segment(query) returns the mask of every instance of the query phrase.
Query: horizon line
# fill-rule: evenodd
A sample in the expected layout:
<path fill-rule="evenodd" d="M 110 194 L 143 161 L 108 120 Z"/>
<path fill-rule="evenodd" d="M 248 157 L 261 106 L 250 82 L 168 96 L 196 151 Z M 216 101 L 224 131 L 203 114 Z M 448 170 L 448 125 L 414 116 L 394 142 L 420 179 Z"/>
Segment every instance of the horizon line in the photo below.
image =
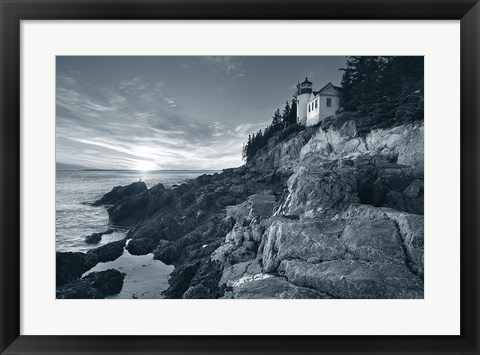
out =
<path fill-rule="evenodd" d="M 149 170 L 131 169 L 108 169 L 86 168 L 83 169 L 81 168 L 74 169 L 76 168 L 72 168 L 68 169 L 56 169 L 56 171 L 124 171 L 141 172 L 162 171 L 170 171 L 174 172 L 183 171 L 221 171 L 225 169 L 229 169 L 230 168 L 214 169 L 153 169 Z"/>

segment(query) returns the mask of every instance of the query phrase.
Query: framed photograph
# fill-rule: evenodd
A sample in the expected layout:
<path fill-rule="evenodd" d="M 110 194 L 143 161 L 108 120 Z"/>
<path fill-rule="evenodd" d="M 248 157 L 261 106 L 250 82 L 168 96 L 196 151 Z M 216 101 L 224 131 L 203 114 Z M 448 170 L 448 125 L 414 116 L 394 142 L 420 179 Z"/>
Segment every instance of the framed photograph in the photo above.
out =
<path fill-rule="evenodd" d="M 479 353 L 478 140 L 480 65 L 480 6 L 477 1 L 244 1 L 1 1 L 1 50 L 1 317 L 0 350 L 2 354 L 72 353 L 79 354 L 140 354 L 231 353 L 240 354 Z"/>

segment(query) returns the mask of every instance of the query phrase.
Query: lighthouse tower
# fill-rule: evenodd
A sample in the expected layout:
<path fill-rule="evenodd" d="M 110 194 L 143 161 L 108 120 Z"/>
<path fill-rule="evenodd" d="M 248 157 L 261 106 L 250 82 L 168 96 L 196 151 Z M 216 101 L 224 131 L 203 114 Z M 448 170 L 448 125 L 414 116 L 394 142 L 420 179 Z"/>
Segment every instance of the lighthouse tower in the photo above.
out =
<path fill-rule="evenodd" d="M 310 100 L 312 92 L 312 83 L 305 77 L 305 81 L 299 84 L 299 90 L 297 98 L 297 123 L 305 125 L 307 118 L 307 102 Z"/>

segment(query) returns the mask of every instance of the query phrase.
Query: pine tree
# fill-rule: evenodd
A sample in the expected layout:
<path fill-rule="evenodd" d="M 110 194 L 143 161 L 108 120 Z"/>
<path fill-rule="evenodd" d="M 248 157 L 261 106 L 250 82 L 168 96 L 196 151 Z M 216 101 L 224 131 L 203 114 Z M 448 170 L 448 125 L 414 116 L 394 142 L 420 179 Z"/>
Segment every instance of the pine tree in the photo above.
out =
<path fill-rule="evenodd" d="M 291 110 L 289 102 L 287 101 L 285 106 L 283 110 L 282 117 L 282 124 L 284 127 L 288 125 L 289 123 L 287 122 L 289 122 Z"/>
<path fill-rule="evenodd" d="M 242 158 L 248 162 L 253 158 L 258 151 L 268 145 L 269 139 L 275 136 L 277 132 L 281 131 L 282 132 L 278 137 L 282 139 L 288 136 L 292 133 L 302 128 L 295 126 L 288 128 L 286 128 L 296 123 L 297 117 L 296 118 L 297 112 L 296 97 L 298 93 L 298 86 L 297 91 L 293 94 L 293 98 L 291 104 L 287 101 L 282 113 L 280 113 L 280 109 L 276 109 L 272 118 L 272 123 L 263 130 L 260 130 L 256 133 L 249 135 L 247 143 L 244 146 L 242 150 Z"/>
<path fill-rule="evenodd" d="M 296 100 L 295 97 L 292 101 L 290 109 L 290 114 L 288 119 L 288 123 L 289 125 L 294 124 L 297 122 L 297 107 Z"/>
<path fill-rule="evenodd" d="M 272 127 L 273 127 L 275 131 L 275 129 L 281 127 L 282 121 L 282 117 L 280 113 L 280 109 L 276 108 L 278 109 L 274 112 L 274 115 L 272 121 Z"/>
<path fill-rule="evenodd" d="M 346 68 L 341 68 L 344 72 L 341 83 L 340 91 L 342 100 L 342 105 L 346 110 L 355 111 L 362 115 L 362 121 L 365 126 L 386 126 L 395 123 L 407 122 L 423 118 L 423 57 L 348 57 Z"/>

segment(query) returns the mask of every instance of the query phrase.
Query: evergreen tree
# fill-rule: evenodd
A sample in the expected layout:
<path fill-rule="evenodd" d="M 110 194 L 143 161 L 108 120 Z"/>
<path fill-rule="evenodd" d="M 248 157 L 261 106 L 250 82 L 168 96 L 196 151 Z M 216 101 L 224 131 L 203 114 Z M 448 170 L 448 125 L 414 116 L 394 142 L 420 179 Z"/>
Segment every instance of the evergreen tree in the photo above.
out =
<path fill-rule="evenodd" d="M 253 158 L 258 151 L 268 145 L 269 139 L 275 136 L 281 130 L 281 134 L 276 137 L 281 140 L 295 132 L 297 132 L 303 128 L 297 125 L 293 126 L 296 122 L 297 109 L 296 102 L 296 96 L 299 92 L 295 92 L 292 99 L 291 104 L 287 101 L 281 114 L 280 109 L 276 109 L 272 118 L 272 123 L 263 130 L 259 130 L 256 134 L 249 135 L 248 141 L 244 146 L 242 150 L 242 158 L 248 162 Z"/>
<path fill-rule="evenodd" d="M 297 123 L 297 106 L 295 97 L 292 101 L 290 108 L 290 114 L 288 118 L 288 125 L 294 124 Z"/>
<path fill-rule="evenodd" d="M 274 115 L 272 121 L 272 126 L 274 129 L 274 130 L 279 127 L 281 127 L 282 121 L 282 117 L 280 113 L 280 109 L 276 108 L 278 109 L 274 112 Z"/>
<path fill-rule="evenodd" d="M 350 111 L 356 111 L 362 115 L 362 123 L 369 128 L 378 125 L 386 126 L 395 123 L 407 122 L 423 118 L 423 57 L 404 57 L 349 57 L 346 64 L 346 68 L 342 68 L 343 73 L 340 90 L 343 108 Z"/>
<path fill-rule="evenodd" d="M 290 123 L 288 123 L 290 118 L 291 110 L 290 106 L 288 101 L 287 100 L 285 107 L 284 107 L 281 120 L 284 127 L 288 125 Z"/>

